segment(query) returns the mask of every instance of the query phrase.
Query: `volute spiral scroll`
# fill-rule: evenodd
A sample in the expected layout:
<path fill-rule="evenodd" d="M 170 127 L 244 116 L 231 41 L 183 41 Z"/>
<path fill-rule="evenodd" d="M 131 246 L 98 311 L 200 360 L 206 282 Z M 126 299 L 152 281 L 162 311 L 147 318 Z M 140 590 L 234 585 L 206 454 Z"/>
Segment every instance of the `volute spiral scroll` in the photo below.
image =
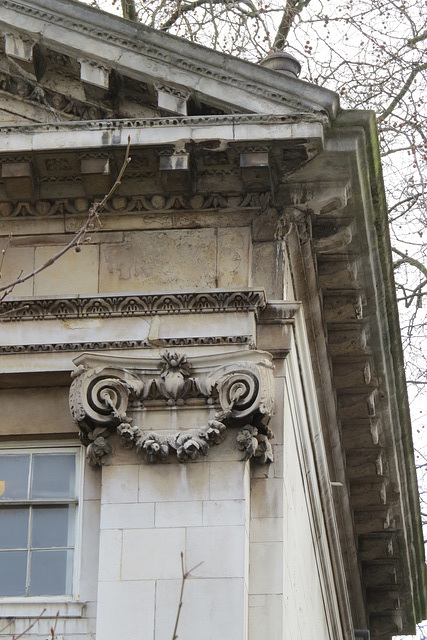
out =
<path fill-rule="evenodd" d="M 129 391 L 120 379 L 114 378 L 101 378 L 90 383 L 87 390 L 87 396 L 88 406 L 87 415 L 90 420 L 99 423 L 105 423 L 110 424 L 112 416 L 122 423 L 126 418 Z"/>
<path fill-rule="evenodd" d="M 242 419 L 250 415 L 257 404 L 259 393 L 259 383 L 257 377 L 250 372 L 239 371 L 239 372 L 227 374 L 216 383 L 218 391 L 220 405 L 224 413 L 228 413 L 231 418 Z"/>
<path fill-rule="evenodd" d="M 246 420 L 259 416 L 262 422 L 268 423 L 273 410 L 274 395 L 271 370 L 263 366 L 255 366 L 251 363 L 243 362 L 237 371 L 230 366 L 218 377 L 218 370 L 213 373 L 221 409 L 225 416 L 237 420 Z"/>
<path fill-rule="evenodd" d="M 237 447 L 245 452 L 245 459 L 252 458 L 258 462 L 268 462 L 272 460 L 271 440 L 272 434 L 267 425 L 273 410 L 274 400 L 273 370 L 270 353 L 252 351 L 217 354 L 188 358 L 186 354 L 168 351 L 155 358 L 128 358 L 83 354 L 74 361 L 78 365 L 70 391 L 70 408 L 74 421 L 78 424 L 82 441 L 87 447 L 87 455 L 90 465 L 97 466 L 103 464 L 106 456 L 112 449 L 108 437 L 117 431 L 120 444 L 143 454 L 147 462 L 166 461 L 172 454 L 181 462 L 196 459 L 207 454 L 210 447 L 224 441 L 226 427 L 236 426 L 240 428 Z M 191 422 L 191 412 L 188 428 L 177 432 L 165 430 L 156 433 L 132 423 L 134 419 L 127 414 L 135 412 L 141 422 L 149 409 L 178 409 L 184 405 L 209 408 L 209 418 L 206 425 L 194 427 Z"/>
<path fill-rule="evenodd" d="M 140 396 L 143 391 L 144 383 L 138 377 L 123 369 L 100 368 L 90 369 L 80 366 L 74 374 L 70 390 L 70 408 L 73 419 L 84 433 L 88 434 L 95 429 L 102 426 L 111 429 L 128 419 L 126 414 L 130 398 Z"/>

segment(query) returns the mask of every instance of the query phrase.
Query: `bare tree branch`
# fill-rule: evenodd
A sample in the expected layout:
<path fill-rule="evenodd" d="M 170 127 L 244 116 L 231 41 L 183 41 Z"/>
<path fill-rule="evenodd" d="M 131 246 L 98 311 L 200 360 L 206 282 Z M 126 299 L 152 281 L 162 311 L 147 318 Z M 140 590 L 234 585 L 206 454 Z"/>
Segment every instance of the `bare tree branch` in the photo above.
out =
<path fill-rule="evenodd" d="M 138 21 L 138 17 L 135 4 L 135 0 L 121 0 L 122 13 L 123 17 L 132 21 Z"/>
<path fill-rule="evenodd" d="M 427 30 L 425 30 L 425 31 L 412 38 L 407 41 L 407 45 L 410 47 L 414 47 L 416 43 L 420 42 L 426 39 L 427 39 Z"/>
<path fill-rule="evenodd" d="M 46 611 L 46 608 L 44 608 L 38 617 L 34 619 L 30 625 L 21 633 L 18 635 L 13 635 L 12 640 L 17 640 L 27 634 L 31 629 L 42 617 Z"/>
<path fill-rule="evenodd" d="M 401 257 L 408 263 L 415 267 L 416 268 L 427 278 L 427 267 L 422 263 L 418 260 L 404 253 L 395 247 L 393 245 L 392 250 L 392 251 Z"/>
<path fill-rule="evenodd" d="M 188 570 L 185 569 L 184 553 L 181 551 L 181 564 L 182 576 L 180 594 L 175 624 L 172 636 L 172 640 L 176 640 L 178 637 L 177 632 L 181 611 L 183 603 L 183 598 L 185 583 L 188 578 L 194 570 L 198 568 L 204 562 L 201 562 L 194 566 L 192 569 Z"/>
<path fill-rule="evenodd" d="M 420 65 L 416 66 L 412 71 L 402 88 L 386 109 L 382 112 L 380 118 L 383 119 L 387 118 L 393 111 L 409 90 L 414 80 L 418 74 L 422 71 L 427 69 L 427 63 Z"/>
<path fill-rule="evenodd" d="M 294 22 L 296 16 L 309 4 L 310 0 L 287 0 L 284 12 L 276 34 L 273 46 L 275 50 L 283 50 L 287 40 L 289 32 Z"/>
<path fill-rule="evenodd" d="M 255 5 L 249 0 L 195 0 L 195 2 L 183 4 L 179 4 L 177 9 L 171 14 L 167 21 L 158 28 L 163 31 L 167 31 L 175 24 L 178 19 L 186 13 L 190 12 L 204 5 L 228 5 L 233 6 L 239 10 L 240 10 L 239 4 L 244 4 L 249 7 L 251 13 L 248 15 L 255 17 L 259 15 Z"/>

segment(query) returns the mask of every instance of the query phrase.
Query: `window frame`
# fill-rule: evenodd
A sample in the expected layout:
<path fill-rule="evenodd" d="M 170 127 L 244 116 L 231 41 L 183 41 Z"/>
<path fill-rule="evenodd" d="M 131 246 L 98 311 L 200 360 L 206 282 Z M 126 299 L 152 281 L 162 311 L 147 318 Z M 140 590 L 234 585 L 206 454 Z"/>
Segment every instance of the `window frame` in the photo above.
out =
<path fill-rule="evenodd" d="M 0 596 L 0 610 L 2 603 L 9 604 L 18 603 L 32 605 L 78 601 L 77 596 L 79 589 L 81 566 L 82 523 L 84 476 L 84 451 L 82 446 L 75 443 L 59 442 L 49 442 L 49 444 L 38 442 L 27 442 L 21 445 L 15 442 L 2 442 L 0 448 L 0 455 L 57 454 L 75 454 L 76 458 L 75 491 L 75 498 L 71 499 L 21 500 L 0 501 L 0 516 L 2 505 L 19 506 L 27 506 L 53 504 L 75 504 L 76 509 L 75 518 L 75 539 L 71 594 L 61 595 L 50 595 L 32 596 L 28 595 L 12 596 Z"/>

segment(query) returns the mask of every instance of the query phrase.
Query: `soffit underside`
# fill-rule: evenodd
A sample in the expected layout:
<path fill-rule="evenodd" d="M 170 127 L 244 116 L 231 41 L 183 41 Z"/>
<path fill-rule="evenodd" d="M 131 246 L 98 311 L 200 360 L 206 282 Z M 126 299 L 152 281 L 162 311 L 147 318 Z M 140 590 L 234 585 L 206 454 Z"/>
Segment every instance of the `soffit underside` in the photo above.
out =
<path fill-rule="evenodd" d="M 237 112 L 246 113 L 246 108 L 234 109 L 213 98 L 206 100 L 196 91 L 181 90 L 172 84 L 163 84 L 151 78 L 135 78 L 105 66 L 100 63 L 94 64 L 43 46 L 34 46 L 27 60 L 12 56 L 6 49 L 6 37 L 0 39 L 0 124 L 18 124 L 44 122 L 66 122 L 96 120 L 114 118 L 162 117 L 172 113 L 194 115 L 217 115 Z"/>
<path fill-rule="evenodd" d="M 314 121 L 310 126 L 291 117 L 253 116 L 211 116 L 200 118 L 161 118 L 139 122 L 120 121 L 96 123 L 90 128 L 85 122 L 72 126 L 41 125 L 30 128 L 20 126 L 4 128 L 9 135 L 10 150 L 23 144 L 20 152 L 3 153 L 0 157 L 0 201 L 4 217 L 44 217 L 85 214 L 93 198 L 105 195 L 113 185 L 125 159 L 123 140 L 131 139 L 130 160 L 113 199 L 106 206 L 106 213 L 176 210 L 192 210 L 258 206 L 257 194 L 268 192 L 273 196 L 296 168 L 310 162 L 322 149 L 321 123 Z M 59 136 L 63 141 L 75 142 L 76 148 L 54 150 Z M 253 139 L 251 127 L 258 131 L 261 124 L 264 128 L 265 139 Z M 152 144 L 157 137 L 164 138 L 165 145 Z M 133 139 L 145 140 L 146 146 L 131 143 Z M 47 150 L 32 151 L 32 147 L 37 145 Z M 87 147 L 79 148 L 79 135 Z M 101 147 L 96 145 L 104 138 L 106 143 Z M 182 139 L 190 133 L 192 140 Z M 280 131 L 283 139 L 275 139 Z M 108 144 L 115 139 L 117 144 Z"/>
<path fill-rule="evenodd" d="M 402 439 L 410 438 L 410 425 L 396 405 L 406 406 L 406 392 L 394 378 L 393 367 L 398 363 L 403 367 L 397 345 L 393 343 L 388 317 L 393 301 L 389 301 L 388 311 L 383 305 L 383 290 L 391 290 L 386 276 L 388 255 L 381 258 L 380 240 L 375 233 L 375 226 L 371 221 L 378 213 L 372 205 L 368 176 L 362 175 L 355 154 L 348 153 L 345 164 L 353 179 L 345 199 L 337 197 L 324 202 L 303 183 L 308 174 L 321 181 L 322 153 L 294 175 L 287 187 L 294 197 L 287 197 L 289 214 L 294 222 L 306 271 L 313 274 L 302 287 L 310 287 L 315 281 L 321 302 L 321 316 L 312 320 L 324 336 L 335 398 L 335 407 L 340 446 L 345 466 L 345 483 L 348 490 L 361 579 L 372 639 L 384 639 L 400 633 L 414 633 L 416 621 L 424 616 L 425 583 L 424 558 L 419 536 L 420 526 L 419 511 L 413 507 L 412 496 L 418 496 L 412 460 L 407 457 L 414 454 L 403 449 Z M 334 474 L 334 461 L 329 472 Z"/>

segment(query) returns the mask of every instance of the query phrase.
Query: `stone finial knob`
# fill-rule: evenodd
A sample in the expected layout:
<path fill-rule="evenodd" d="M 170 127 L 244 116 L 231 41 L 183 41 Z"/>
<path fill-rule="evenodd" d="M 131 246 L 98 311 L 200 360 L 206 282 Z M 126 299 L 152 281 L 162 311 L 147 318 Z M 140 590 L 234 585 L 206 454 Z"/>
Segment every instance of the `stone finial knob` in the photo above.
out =
<path fill-rule="evenodd" d="M 270 54 L 259 63 L 260 65 L 279 72 L 286 75 L 297 78 L 301 71 L 301 65 L 298 61 L 292 54 L 285 52 L 275 52 Z"/>

